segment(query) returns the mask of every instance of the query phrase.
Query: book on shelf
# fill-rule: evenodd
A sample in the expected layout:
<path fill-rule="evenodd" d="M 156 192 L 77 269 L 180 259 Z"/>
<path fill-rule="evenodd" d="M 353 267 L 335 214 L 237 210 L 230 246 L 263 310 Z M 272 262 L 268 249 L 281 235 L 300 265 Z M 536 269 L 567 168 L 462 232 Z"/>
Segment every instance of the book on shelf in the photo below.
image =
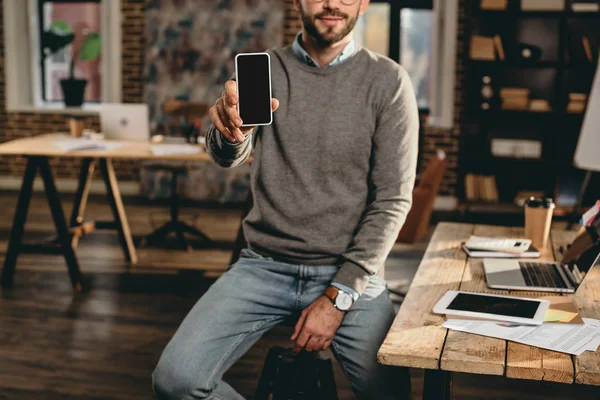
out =
<path fill-rule="evenodd" d="M 508 0 L 481 0 L 480 5 L 480 10 L 497 11 L 503 11 L 507 9 Z"/>
<path fill-rule="evenodd" d="M 495 47 L 498 53 L 498 56 L 500 60 L 505 61 L 505 55 L 503 46 L 501 38 L 499 35 L 495 35 L 493 39 L 494 41 Z"/>
<path fill-rule="evenodd" d="M 474 60 L 480 60 L 491 61 L 496 59 L 495 50 L 494 40 L 492 37 L 478 36 L 476 35 L 471 37 L 470 54 L 470 58 Z"/>
<path fill-rule="evenodd" d="M 593 62 L 593 58 L 592 51 L 590 45 L 589 39 L 585 36 L 583 36 L 582 39 L 582 43 L 584 48 L 585 54 L 588 60 L 588 61 Z"/>
<path fill-rule="evenodd" d="M 465 195 L 468 201 L 475 201 L 498 202 L 499 200 L 495 176 L 478 175 L 470 173 L 465 176 Z"/>
<path fill-rule="evenodd" d="M 561 11 L 565 9 L 565 0 L 521 0 L 521 11 Z"/>
<path fill-rule="evenodd" d="M 464 179 L 465 179 L 465 194 L 468 201 L 474 201 L 479 197 L 477 191 L 476 192 L 477 189 L 475 181 L 475 176 L 472 174 L 467 174 Z"/>
<path fill-rule="evenodd" d="M 575 12 L 599 12 L 600 10 L 600 3 L 597 2 L 593 3 L 576 2 L 571 5 L 572 11 Z"/>

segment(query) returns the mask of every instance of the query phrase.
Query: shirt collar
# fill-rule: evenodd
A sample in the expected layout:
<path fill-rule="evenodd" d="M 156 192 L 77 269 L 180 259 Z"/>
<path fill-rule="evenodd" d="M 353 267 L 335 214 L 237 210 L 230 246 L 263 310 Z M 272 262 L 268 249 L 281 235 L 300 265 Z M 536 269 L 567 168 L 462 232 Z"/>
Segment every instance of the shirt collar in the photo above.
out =
<path fill-rule="evenodd" d="M 301 44 L 302 32 L 299 32 L 296 37 L 292 44 L 292 49 L 296 55 L 299 59 L 301 61 L 310 66 L 318 67 L 318 65 L 314 59 L 305 51 Z M 340 53 L 328 66 L 333 66 L 341 63 L 349 59 L 355 54 L 356 50 L 356 43 L 354 39 L 349 42 Z"/>

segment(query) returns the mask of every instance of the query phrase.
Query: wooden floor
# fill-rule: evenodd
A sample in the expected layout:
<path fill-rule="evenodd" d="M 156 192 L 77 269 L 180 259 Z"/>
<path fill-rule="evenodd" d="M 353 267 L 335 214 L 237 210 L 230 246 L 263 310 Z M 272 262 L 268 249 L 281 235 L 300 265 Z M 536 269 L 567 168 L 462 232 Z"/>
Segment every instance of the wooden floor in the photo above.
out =
<path fill-rule="evenodd" d="M 73 294 L 63 259 L 57 256 L 23 256 L 19 258 L 13 289 L 0 291 L 0 399 L 87 399 L 151 399 L 150 375 L 162 350 L 187 312 L 212 282 L 215 276 L 227 266 L 239 221 L 239 211 L 216 209 L 207 210 L 187 209 L 183 218 L 197 226 L 219 242 L 222 249 L 197 250 L 190 254 L 179 250 L 139 249 L 139 266 L 129 270 L 125 264 L 115 234 L 108 232 L 96 232 L 81 240 L 78 253 L 82 269 L 92 282 L 93 289 L 89 293 Z M 589 388 L 463 375 L 458 374 L 455 379 L 453 399 L 599 399 L 600 393 L 594 388 Z M 275 345 L 289 346 L 290 328 L 274 328 L 226 373 L 225 379 L 245 397 L 252 398 L 268 348 Z M 151 217 L 159 223 L 167 219 L 165 208 L 133 204 L 129 201 L 126 207 L 133 233 L 138 238 L 151 232 Z M 43 198 L 38 194 L 33 201 L 26 231 L 26 238 L 40 239 L 54 232 L 51 218 Z M 0 195 L 0 248 L 5 250 L 16 198 L 15 193 Z M 400 246 L 393 251 L 405 262 L 395 271 L 389 271 L 391 277 L 402 277 L 408 265 L 416 265 L 425 247 L 425 242 L 412 246 Z M 111 212 L 101 199 L 91 199 L 87 216 L 93 219 L 105 219 Z M 354 399 L 349 385 L 336 365 L 336 380 L 340 399 Z M 412 370 L 414 398 L 420 398 L 422 391 L 422 371 Z M 208 271 L 208 278 L 198 269 Z M 71 206 L 65 201 L 66 212 Z"/>

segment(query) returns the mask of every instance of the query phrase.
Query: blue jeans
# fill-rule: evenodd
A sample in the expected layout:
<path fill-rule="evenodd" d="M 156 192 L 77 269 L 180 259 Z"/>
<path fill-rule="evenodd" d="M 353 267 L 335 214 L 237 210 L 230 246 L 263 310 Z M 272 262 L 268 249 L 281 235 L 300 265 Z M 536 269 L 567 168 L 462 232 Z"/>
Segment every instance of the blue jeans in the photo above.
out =
<path fill-rule="evenodd" d="M 215 282 L 190 311 L 163 352 L 152 377 L 154 394 L 161 400 L 217 399 L 222 400 L 244 399 L 233 388 L 222 380 L 223 375 L 266 331 L 302 310 L 323 294 L 337 271 L 337 266 L 311 266 L 280 263 L 245 248 L 238 262 L 234 264 Z M 377 363 L 377 352 L 395 317 L 386 282 L 378 276 L 372 276 L 364 293 L 345 317 L 331 344 L 332 351 L 349 380 L 358 399 L 404 399 L 410 396 L 410 377 L 407 369 L 385 366 Z"/>

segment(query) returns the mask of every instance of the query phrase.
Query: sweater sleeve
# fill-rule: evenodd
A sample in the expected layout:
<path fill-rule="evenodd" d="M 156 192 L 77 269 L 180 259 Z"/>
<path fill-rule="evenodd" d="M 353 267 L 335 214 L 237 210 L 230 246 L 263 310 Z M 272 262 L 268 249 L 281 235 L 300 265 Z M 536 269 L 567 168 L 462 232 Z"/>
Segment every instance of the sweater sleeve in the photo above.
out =
<path fill-rule="evenodd" d="M 247 135 L 243 143 L 232 143 L 226 140 L 212 123 L 205 134 L 206 148 L 208 153 L 215 163 L 224 168 L 229 168 L 238 166 L 244 163 L 248 158 L 252 150 L 252 137 L 256 129 Z"/>
<path fill-rule="evenodd" d="M 393 79 L 396 83 L 387 101 L 380 106 L 373 141 L 369 179 L 369 202 L 350 246 L 342 256 L 343 261 L 333 281 L 351 287 L 362 295 L 368 283 L 370 275 L 375 275 L 384 264 L 412 205 L 412 192 L 415 182 L 418 147 L 419 117 L 415 94 L 409 76 L 403 68 L 399 68 L 398 73 Z"/>

